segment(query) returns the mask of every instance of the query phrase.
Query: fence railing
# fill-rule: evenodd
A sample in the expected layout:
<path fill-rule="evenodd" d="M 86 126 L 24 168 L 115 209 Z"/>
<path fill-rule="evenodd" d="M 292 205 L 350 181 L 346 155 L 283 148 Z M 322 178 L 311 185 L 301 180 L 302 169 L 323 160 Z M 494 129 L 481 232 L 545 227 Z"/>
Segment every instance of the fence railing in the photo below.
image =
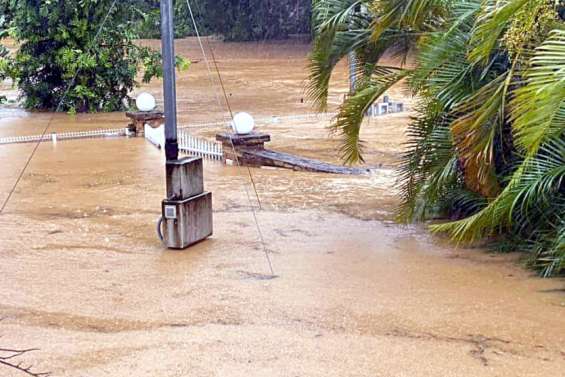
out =
<path fill-rule="evenodd" d="M 31 143 L 44 142 L 56 142 L 60 140 L 85 139 L 92 138 L 127 136 L 128 128 L 121 128 L 119 129 L 108 129 L 74 132 L 50 133 L 43 135 L 17 136 L 0 138 L 0 145 L 7 144 Z"/>
<path fill-rule="evenodd" d="M 216 160 L 222 160 L 223 156 L 223 148 L 221 143 L 215 141 L 197 137 L 190 135 L 185 129 L 178 129 L 178 138 L 179 150 L 184 153 L 195 156 Z"/>

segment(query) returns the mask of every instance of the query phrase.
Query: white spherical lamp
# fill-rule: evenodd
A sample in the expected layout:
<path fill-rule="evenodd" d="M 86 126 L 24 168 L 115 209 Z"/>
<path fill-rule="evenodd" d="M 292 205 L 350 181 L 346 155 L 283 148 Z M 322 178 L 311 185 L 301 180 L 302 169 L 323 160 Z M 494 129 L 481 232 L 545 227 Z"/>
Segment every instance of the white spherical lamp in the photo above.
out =
<path fill-rule="evenodd" d="M 148 112 L 154 110 L 156 106 L 156 101 L 154 97 L 150 94 L 145 92 L 139 94 L 136 99 L 136 105 L 139 110 L 144 112 Z"/>
<path fill-rule="evenodd" d="M 238 134 L 248 134 L 252 132 L 255 126 L 255 122 L 253 117 L 249 113 L 242 112 L 235 115 L 232 124 L 234 131 Z"/>

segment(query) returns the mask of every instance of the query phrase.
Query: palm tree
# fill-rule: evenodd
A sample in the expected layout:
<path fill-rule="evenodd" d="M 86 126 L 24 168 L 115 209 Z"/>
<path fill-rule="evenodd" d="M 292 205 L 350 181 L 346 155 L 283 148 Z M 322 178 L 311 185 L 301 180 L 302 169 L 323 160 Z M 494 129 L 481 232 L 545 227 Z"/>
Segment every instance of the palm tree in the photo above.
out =
<path fill-rule="evenodd" d="M 320 111 L 326 110 L 330 79 L 333 71 L 339 62 L 354 52 L 357 60 L 357 74 L 360 78 L 357 83 L 355 94 L 350 95 L 341 107 L 331 129 L 344 135 L 341 151 L 345 163 L 363 162 L 362 145 L 359 134 L 364 115 L 369 106 L 373 103 L 391 87 L 407 76 L 412 70 L 378 64 L 384 54 L 392 49 L 396 54 L 405 55 L 413 47 L 423 31 L 433 29 L 433 22 L 440 22 L 443 10 L 435 4 L 437 0 L 429 1 L 430 6 L 424 9 L 414 10 L 412 5 L 391 1 L 378 2 L 383 10 L 377 14 L 377 3 L 371 0 L 313 0 L 313 27 L 315 38 L 310 63 L 310 77 L 307 94 Z"/>
<path fill-rule="evenodd" d="M 551 0 L 381 0 L 373 1 L 319 0 L 314 3 L 314 28 L 316 35 L 311 65 L 310 95 L 323 109 L 332 68 L 352 50 L 373 59 L 362 59 L 359 89 L 342 104 L 332 127 L 344 134 L 343 155 L 346 163 L 362 161 L 362 145 L 359 133 L 365 111 L 382 93 L 404 77 L 419 101 L 408 131 L 409 139 L 399 172 L 402 185 L 401 220 L 448 219 L 452 221 L 431 226 L 435 232 L 448 232 L 457 242 L 493 239 L 509 247 L 530 250 L 534 256 L 532 263 L 547 276 L 565 271 L 565 68 L 565 33 L 563 25 L 564 4 Z M 392 48 L 414 49 L 416 53 L 416 69 L 395 69 L 378 65 L 380 57 Z M 365 4 L 366 13 L 359 15 L 352 8 L 355 3 Z"/>

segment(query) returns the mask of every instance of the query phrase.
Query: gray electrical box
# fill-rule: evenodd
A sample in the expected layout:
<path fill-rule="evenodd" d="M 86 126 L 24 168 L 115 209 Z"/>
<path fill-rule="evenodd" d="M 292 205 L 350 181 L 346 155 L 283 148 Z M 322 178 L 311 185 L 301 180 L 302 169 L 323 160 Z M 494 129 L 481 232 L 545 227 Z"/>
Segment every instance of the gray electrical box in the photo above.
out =
<path fill-rule="evenodd" d="M 212 194 L 203 190 L 203 163 L 201 158 L 190 157 L 167 162 L 166 170 L 167 174 L 167 198 L 162 202 L 163 232 L 164 241 L 169 248 L 176 249 L 184 249 L 211 236 L 213 232 Z"/>

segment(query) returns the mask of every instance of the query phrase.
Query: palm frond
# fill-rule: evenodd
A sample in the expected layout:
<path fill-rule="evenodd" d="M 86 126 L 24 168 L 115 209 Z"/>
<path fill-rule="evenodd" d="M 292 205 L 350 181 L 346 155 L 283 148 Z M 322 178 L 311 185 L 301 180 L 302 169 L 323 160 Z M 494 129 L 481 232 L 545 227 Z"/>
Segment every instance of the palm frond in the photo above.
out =
<path fill-rule="evenodd" d="M 434 33 L 422 39 L 419 46 L 419 52 L 417 58 L 417 67 L 410 79 L 410 84 L 414 91 L 434 97 L 442 103 L 447 111 L 453 106 L 469 96 L 476 87 L 481 86 L 474 74 L 474 67 L 467 62 L 466 51 L 474 19 L 479 8 L 477 3 L 470 2 L 462 4 L 454 14 L 450 28 L 444 33 Z"/>
<path fill-rule="evenodd" d="M 401 189 L 401 205 L 398 212 L 399 221 L 406 222 L 422 220 L 427 216 L 430 209 L 437 206 L 437 200 L 444 188 L 444 183 L 453 181 L 454 172 L 457 168 L 456 163 L 453 159 L 454 151 L 451 133 L 449 127 L 450 122 L 443 114 L 443 107 L 436 101 L 428 101 L 421 99 L 414 109 L 418 115 L 412 119 L 407 131 L 407 140 L 398 171 L 399 182 Z"/>
<path fill-rule="evenodd" d="M 334 132 L 340 133 L 343 137 L 343 143 L 340 150 L 343 159 L 346 164 L 351 164 L 364 161 L 362 154 L 363 147 L 363 143 L 360 138 L 360 131 L 363 120 L 370 105 L 372 104 L 391 87 L 409 74 L 409 70 L 387 68 L 380 71 L 386 70 L 387 74 L 375 76 L 370 80 L 366 81 L 358 90 L 355 94 L 347 98 L 341 106 L 337 115 L 331 127 Z"/>
<path fill-rule="evenodd" d="M 532 3 L 539 2 L 539 0 L 486 0 L 481 7 L 481 11 L 472 34 L 471 43 L 473 47 L 469 54 L 470 62 L 486 64 L 489 60 L 490 55 L 498 44 L 501 36 L 506 29 L 510 26 L 510 22 L 513 16 L 523 7 L 528 6 Z"/>
<path fill-rule="evenodd" d="M 506 91 L 510 83 L 511 72 L 506 72 L 479 89 L 472 96 L 461 103 L 455 108 L 454 113 L 461 114 L 452 125 L 455 143 L 464 169 L 467 186 L 472 190 L 482 194 L 487 197 L 492 197 L 498 192 L 499 188 L 495 172 L 495 152 L 494 148 L 496 136 L 500 133 L 501 127 L 505 120 L 504 112 L 506 101 Z"/>
<path fill-rule="evenodd" d="M 352 51 L 369 45 L 371 15 L 366 13 L 360 14 L 355 11 L 356 6 L 363 2 L 351 0 L 318 0 L 313 5 L 313 27 L 315 34 L 312 51 L 309 57 L 308 69 L 309 73 L 306 95 L 321 112 L 326 110 L 330 82 L 333 71 L 338 62 L 348 55 Z"/>
<path fill-rule="evenodd" d="M 378 0 L 374 2 L 374 8 L 378 10 L 379 16 L 375 21 L 373 29 L 372 39 L 377 41 L 387 29 L 393 29 L 417 31 L 429 31 L 433 30 L 442 23 L 445 15 L 446 15 L 449 2 L 442 0 Z"/>
<path fill-rule="evenodd" d="M 563 197 L 565 189 L 565 141 L 562 135 L 559 139 L 550 140 L 540 148 L 540 152 L 534 157 L 528 157 L 515 173 L 506 188 L 486 208 L 474 215 L 460 221 L 437 225 L 431 227 L 434 232 L 448 232 L 455 240 L 471 242 L 493 234 L 497 228 L 509 228 L 517 216 L 528 218 L 527 210 L 539 206 L 543 203 L 554 205 L 553 201 L 556 195 Z M 563 216 L 562 210 L 565 206 L 557 206 L 554 215 Z M 537 227 L 542 219 L 536 218 Z"/>
<path fill-rule="evenodd" d="M 565 30 L 553 30 L 547 40 L 536 49 L 535 54 L 530 63 L 530 67 L 525 75 L 524 86 L 515 91 L 515 95 L 511 103 L 511 111 L 510 116 L 516 136 L 517 144 L 530 155 L 534 155 L 543 142 L 561 132 L 565 127 Z"/>

